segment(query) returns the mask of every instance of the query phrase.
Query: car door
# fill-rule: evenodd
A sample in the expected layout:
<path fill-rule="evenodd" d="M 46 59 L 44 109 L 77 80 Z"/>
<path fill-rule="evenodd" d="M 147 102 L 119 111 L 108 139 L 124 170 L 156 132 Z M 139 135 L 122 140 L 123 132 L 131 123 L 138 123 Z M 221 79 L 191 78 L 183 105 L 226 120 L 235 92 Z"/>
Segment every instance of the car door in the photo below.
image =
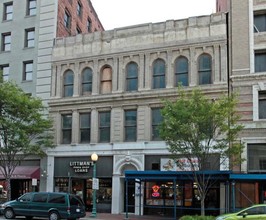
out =
<path fill-rule="evenodd" d="M 33 196 L 32 201 L 29 207 L 31 209 L 28 211 L 32 213 L 31 216 L 42 217 L 44 217 L 48 216 L 47 203 L 48 194 L 46 193 L 35 193 Z"/>
<path fill-rule="evenodd" d="M 246 219 L 251 220 L 249 219 L 260 220 L 266 220 L 265 207 L 266 206 L 258 206 L 256 207 L 252 207 L 248 209 L 244 210 L 240 213 L 239 212 L 237 220 L 238 219 Z"/>
<path fill-rule="evenodd" d="M 31 202 L 32 198 L 32 194 L 31 193 L 27 193 L 18 198 L 14 204 L 12 204 L 12 207 L 16 214 L 17 215 L 26 215 L 29 211 L 29 206 Z"/>

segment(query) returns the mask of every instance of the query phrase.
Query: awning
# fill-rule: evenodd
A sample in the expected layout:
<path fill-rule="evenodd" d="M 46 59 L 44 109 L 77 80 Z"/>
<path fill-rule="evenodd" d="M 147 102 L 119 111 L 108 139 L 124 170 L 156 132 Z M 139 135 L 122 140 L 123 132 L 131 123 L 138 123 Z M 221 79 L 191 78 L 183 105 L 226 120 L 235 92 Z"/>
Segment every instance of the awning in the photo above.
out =
<path fill-rule="evenodd" d="M 40 179 L 40 167 L 38 166 L 17 166 L 14 171 L 11 177 L 11 179 Z M 5 179 L 4 176 L 2 172 L 0 172 L 0 179 Z M 1 167 L 0 169 L 2 169 Z"/>

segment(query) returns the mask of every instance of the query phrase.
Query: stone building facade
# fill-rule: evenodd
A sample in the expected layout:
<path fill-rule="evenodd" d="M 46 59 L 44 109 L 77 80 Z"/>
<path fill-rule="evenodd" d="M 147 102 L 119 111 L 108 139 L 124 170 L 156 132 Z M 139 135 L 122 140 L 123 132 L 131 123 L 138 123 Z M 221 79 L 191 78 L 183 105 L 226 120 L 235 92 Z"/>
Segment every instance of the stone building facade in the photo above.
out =
<path fill-rule="evenodd" d="M 53 190 L 60 177 L 55 174 L 59 160 L 63 159 L 68 160 L 89 160 L 90 155 L 95 152 L 100 156 L 97 165 L 97 175 L 102 182 L 108 182 L 106 192 L 111 192 L 110 207 L 104 210 L 114 213 L 120 213 L 125 211 L 124 202 L 125 197 L 124 170 L 160 170 L 163 161 L 170 158 L 166 144 L 160 139 L 156 130 L 160 116 L 159 110 L 162 106 L 162 98 L 177 98 L 177 84 L 181 81 L 188 91 L 198 86 L 207 94 L 214 98 L 228 91 L 226 16 L 223 12 L 208 16 L 196 17 L 180 20 L 171 20 L 159 23 L 138 25 L 101 32 L 65 38 L 57 38 L 53 49 L 52 70 L 51 98 L 49 102 L 49 112 L 55 122 L 56 138 L 56 148 L 47 152 L 48 157 L 49 171 L 47 190 Z M 90 196 L 90 173 L 88 177 L 72 171 L 69 181 L 66 170 L 63 177 L 68 185 L 74 185 L 79 178 L 83 198 L 86 202 Z M 132 205 L 141 198 L 133 191 L 134 196 L 130 199 Z M 103 209 L 103 204 L 99 201 L 98 207 Z M 139 209 L 135 207 L 131 211 L 137 213 Z M 98 192 L 106 198 L 107 193 Z"/>

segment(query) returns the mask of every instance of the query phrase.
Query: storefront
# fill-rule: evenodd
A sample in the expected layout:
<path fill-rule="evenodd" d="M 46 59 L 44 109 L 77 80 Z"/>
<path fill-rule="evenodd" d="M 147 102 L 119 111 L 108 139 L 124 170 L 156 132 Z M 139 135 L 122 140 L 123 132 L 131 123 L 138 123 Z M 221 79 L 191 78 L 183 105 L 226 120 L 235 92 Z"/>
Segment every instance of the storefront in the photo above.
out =
<path fill-rule="evenodd" d="M 92 177 L 93 165 L 89 157 L 55 157 L 54 178 L 54 191 L 59 192 L 68 192 L 73 193 L 80 196 L 84 201 L 86 205 L 87 210 L 90 211 L 92 207 Z M 100 157 L 97 163 L 97 177 L 99 180 L 99 190 L 97 190 L 97 212 L 111 212 L 112 188 L 112 171 L 113 163 L 112 157 Z"/>
<path fill-rule="evenodd" d="M 148 171 L 125 171 L 126 191 L 130 191 L 130 187 L 129 182 L 135 181 L 135 186 L 139 192 L 142 192 L 142 198 L 139 198 L 140 203 L 143 200 L 143 207 L 141 203 L 134 205 L 140 208 L 139 214 L 148 215 L 154 215 L 173 216 L 175 217 L 187 214 L 200 214 L 200 198 L 197 185 L 193 181 L 193 173 L 190 171 Z M 213 183 L 208 192 L 205 201 L 205 208 L 206 214 L 214 215 L 219 214 L 220 202 L 221 183 L 224 183 L 228 180 L 230 171 L 209 171 L 201 173 L 207 178 L 211 179 Z M 127 203 L 127 210 L 129 210 L 130 205 Z M 129 201 L 131 199 L 126 197 L 126 201 Z M 130 197 L 130 194 L 126 193 L 126 194 Z M 140 212 L 142 208 L 143 212 Z"/>
<path fill-rule="evenodd" d="M 40 166 L 17 166 L 14 171 L 11 177 L 11 199 L 15 199 L 27 192 L 35 191 L 39 191 L 40 170 Z M 4 176 L 1 171 L 0 176 L 0 182 L 2 195 L 1 196 L 3 201 L 4 200 L 7 189 L 6 188 L 6 181 Z"/>

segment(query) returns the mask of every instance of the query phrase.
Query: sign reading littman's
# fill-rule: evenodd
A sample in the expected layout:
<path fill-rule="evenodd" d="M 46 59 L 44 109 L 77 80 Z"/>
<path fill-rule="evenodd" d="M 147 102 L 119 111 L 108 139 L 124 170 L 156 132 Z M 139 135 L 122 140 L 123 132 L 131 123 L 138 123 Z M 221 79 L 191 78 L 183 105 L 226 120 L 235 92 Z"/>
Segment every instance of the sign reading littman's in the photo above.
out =
<path fill-rule="evenodd" d="M 72 167 L 75 173 L 85 173 L 89 172 L 89 168 L 91 167 L 92 163 L 93 162 L 87 161 L 70 161 L 69 166 Z"/>

